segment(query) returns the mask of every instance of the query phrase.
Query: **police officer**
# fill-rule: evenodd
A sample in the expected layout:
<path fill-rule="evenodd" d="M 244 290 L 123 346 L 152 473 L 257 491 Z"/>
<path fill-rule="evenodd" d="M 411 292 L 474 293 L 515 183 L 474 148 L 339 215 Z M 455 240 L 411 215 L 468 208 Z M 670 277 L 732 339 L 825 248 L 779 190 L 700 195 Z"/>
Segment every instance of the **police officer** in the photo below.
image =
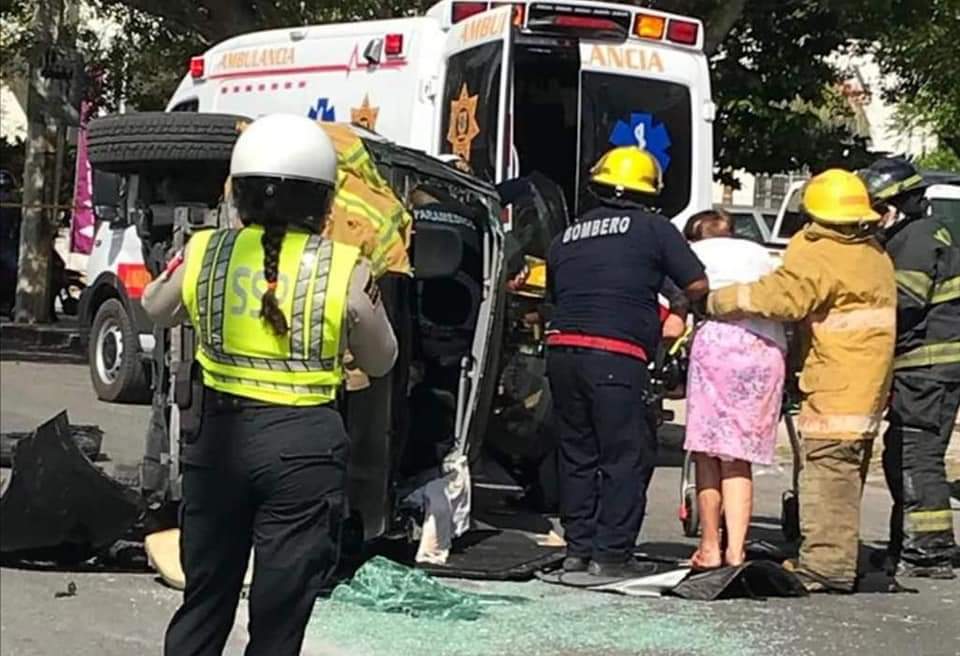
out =
<path fill-rule="evenodd" d="M 271 114 L 252 123 L 238 139 L 231 160 L 232 195 L 244 228 L 201 232 L 193 235 L 183 258 L 175 258 L 161 277 L 145 290 L 144 305 L 152 319 L 170 326 L 187 317 L 197 333 L 197 357 L 204 383 L 202 427 L 182 448 L 184 502 L 181 511 L 181 556 L 186 578 L 185 596 L 166 633 L 165 653 L 170 656 L 220 655 L 232 626 L 251 546 L 255 555 L 250 607 L 248 655 L 298 655 L 315 597 L 336 566 L 345 498 L 349 440 L 334 403 L 343 378 L 342 349 L 347 344 L 358 366 L 371 376 L 384 376 L 395 362 L 397 345 L 368 264 L 358 258 L 358 249 L 320 238 L 334 194 L 337 152 L 321 127 L 304 117 Z"/>
<path fill-rule="evenodd" d="M 960 246 L 945 224 L 930 214 L 923 194 L 927 185 L 912 164 L 900 158 L 883 158 L 860 173 L 881 211 L 891 207 L 897 215 L 886 233 L 886 248 L 895 264 L 897 284 L 897 340 L 893 387 L 883 461 L 884 469 L 894 504 L 892 513 L 889 554 L 900 575 L 942 578 L 955 578 L 951 563 L 955 546 L 949 489 L 944 460 L 960 403 Z"/>
<path fill-rule="evenodd" d="M 547 257 L 549 303 L 553 305 L 548 330 L 548 374 L 555 409 L 560 451 L 561 514 L 567 545 L 566 571 L 586 571 L 599 576 L 629 577 L 641 571 L 632 554 L 645 510 L 647 488 L 655 465 L 656 437 L 648 402 L 650 383 L 648 360 L 658 347 L 661 330 L 657 295 L 667 275 L 692 298 L 702 297 L 708 289 L 703 267 L 676 228 L 666 218 L 644 207 L 662 190 L 662 173 L 655 157 L 636 147 L 619 147 L 605 154 L 590 172 L 590 189 L 601 204 L 581 217 L 553 241 Z"/>

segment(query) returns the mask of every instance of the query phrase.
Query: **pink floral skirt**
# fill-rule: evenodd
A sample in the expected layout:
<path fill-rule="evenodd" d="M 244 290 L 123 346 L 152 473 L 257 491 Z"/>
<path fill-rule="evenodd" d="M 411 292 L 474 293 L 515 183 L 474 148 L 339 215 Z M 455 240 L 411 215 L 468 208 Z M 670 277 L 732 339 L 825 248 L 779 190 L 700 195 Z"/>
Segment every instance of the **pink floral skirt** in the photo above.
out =
<path fill-rule="evenodd" d="M 784 354 L 775 344 L 737 325 L 718 321 L 709 321 L 700 327 L 695 335 L 690 358 L 687 389 L 687 418 L 684 448 L 689 451 L 701 452 L 727 460 L 737 459 L 757 464 L 772 464 L 779 420 L 785 372 Z"/>

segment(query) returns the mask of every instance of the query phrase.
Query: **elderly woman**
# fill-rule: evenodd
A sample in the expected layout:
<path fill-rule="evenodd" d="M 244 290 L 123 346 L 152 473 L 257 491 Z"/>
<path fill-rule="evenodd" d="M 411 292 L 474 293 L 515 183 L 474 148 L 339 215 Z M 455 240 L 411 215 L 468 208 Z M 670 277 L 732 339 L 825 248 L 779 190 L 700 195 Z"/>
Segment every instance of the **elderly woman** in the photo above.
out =
<path fill-rule="evenodd" d="M 696 466 L 697 493 L 702 531 L 699 547 L 691 560 L 697 570 L 740 564 L 745 560 L 745 543 L 752 511 L 752 464 L 771 464 L 773 459 L 785 372 L 786 339 L 782 325 L 769 320 L 750 318 L 731 321 L 709 319 L 697 331 L 692 345 L 687 388 L 688 403 L 685 449 L 693 453 Z M 755 281 L 776 268 L 772 258 L 763 247 L 753 242 L 734 238 L 730 216 L 718 211 L 705 211 L 691 217 L 685 229 L 685 235 L 705 267 L 711 289 Z M 725 519 L 727 544 L 725 552 L 721 551 L 720 531 L 721 513 Z"/>

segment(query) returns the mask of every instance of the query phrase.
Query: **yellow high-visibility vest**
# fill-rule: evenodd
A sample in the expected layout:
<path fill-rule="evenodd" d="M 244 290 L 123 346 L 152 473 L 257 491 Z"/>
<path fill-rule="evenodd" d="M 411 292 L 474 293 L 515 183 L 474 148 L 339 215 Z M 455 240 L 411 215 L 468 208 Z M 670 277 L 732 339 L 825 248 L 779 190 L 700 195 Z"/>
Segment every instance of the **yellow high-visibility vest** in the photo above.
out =
<path fill-rule="evenodd" d="M 197 336 L 197 359 L 202 368 L 204 385 L 221 392 L 279 405 L 304 406 L 325 404 L 334 400 L 343 375 L 340 353 L 349 284 L 360 250 L 297 230 L 286 233 L 280 253 L 276 295 L 291 330 L 284 336 L 277 336 L 260 316 L 261 297 L 267 287 L 263 266 L 262 227 L 252 226 L 239 230 L 202 231 L 192 236 L 186 264 L 182 298 Z"/>

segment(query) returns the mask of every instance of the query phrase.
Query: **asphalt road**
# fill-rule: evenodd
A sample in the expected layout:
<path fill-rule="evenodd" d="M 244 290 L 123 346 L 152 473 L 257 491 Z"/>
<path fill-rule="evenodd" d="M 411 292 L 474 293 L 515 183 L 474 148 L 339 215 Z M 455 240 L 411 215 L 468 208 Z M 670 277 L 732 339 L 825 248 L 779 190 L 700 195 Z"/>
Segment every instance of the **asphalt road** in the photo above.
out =
<path fill-rule="evenodd" d="M 555 587 L 538 582 L 511 584 L 453 582 L 474 591 L 504 593 L 527 598 L 527 603 L 495 609 L 476 622 L 452 622 L 380 614 L 329 601 L 318 602 L 303 651 L 314 656 L 470 655 L 561 654 L 580 656 L 623 656 L 630 654 L 737 656 L 751 654 L 804 655 L 891 654 L 954 656 L 960 653 L 960 583 L 907 580 L 920 594 L 882 594 L 761 601 L 689 602 L 672 599 L 634 599 Z M 180 593 L 165 588 L 149 573 L 89 573 L 3 569 L 0 573 L 0 655 L 27 656 L 69 653 L 79 656 L 121 656 L 159 653 L 165 624 L 176 607 Z M 147 408 L 97 403 L 83 365 L 5 361 L 0 364 L 0 431 L 26 430 L 66 408 L 73 423 L 96 423 L 105 431 L 104 450 L 112 462 L 136 463 L 142 447 Z M 682 538 L 676 517 L 679 451 L 667 447 L 651 488 L 649 511 L 641 538 L 648 551 L 667 554 L 690 553 L 692 541 Z M 778 540 L 779 495 L 790 484 L 788 464 L 758 472 L 753 537 Z M 884 540 L 889 502 L 877 467 L 864 494 L 863 535 L 867 544 Z M 242 654 L 246 609 L 243 603 L 226 654 Z M 72 582 L 76 585 L 76 596 L 56 598 Z M 665 435 L 668 446 L 677 442 L 676 426 Z"/>

